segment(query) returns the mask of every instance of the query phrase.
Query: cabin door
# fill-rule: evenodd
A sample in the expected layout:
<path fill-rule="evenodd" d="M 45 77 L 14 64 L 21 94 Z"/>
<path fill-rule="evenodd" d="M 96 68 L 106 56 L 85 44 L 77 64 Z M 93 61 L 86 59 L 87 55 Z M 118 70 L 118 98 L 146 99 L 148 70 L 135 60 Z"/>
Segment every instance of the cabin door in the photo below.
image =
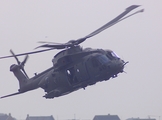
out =
<path fill-rule="evenodd" d="M 74 85 L 75 84 L 79 84 L 77 83 L 83 82 L 87 80 L 88 80 L 89 77 L 86 66 L 84 62 L 80 62 L 82 63 L 79 63 L 68 69 L 67 69 L 66 73 L 67 72 L 69 83 L 70 81 L 70 84 Z"/>

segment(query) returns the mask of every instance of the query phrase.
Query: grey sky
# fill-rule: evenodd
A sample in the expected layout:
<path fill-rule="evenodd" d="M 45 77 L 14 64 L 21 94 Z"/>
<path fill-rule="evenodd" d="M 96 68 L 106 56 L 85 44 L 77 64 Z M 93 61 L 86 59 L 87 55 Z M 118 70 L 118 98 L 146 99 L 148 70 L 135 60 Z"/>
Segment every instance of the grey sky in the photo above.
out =
<path fill-rule="evenodd" d="M 124 9 L 133 4 L 142 5 L 141 8 L 145 8 L 145 12 L 132 17 L 89 39 L 80 45 L 84 47 L 111 49 L 117 53 L 123 59 L 130 62 L 126 67 L 127 74 L 120 74 L 119 77 L 110 80 L 106 82 L 102 82 L 90 87 L 87 87 L 86 90 L 80 90 L 65 96 L 50 100 L 43 98 L 44 92 L 41 88 L 24 94 L 0 100 L 0 112 L 5 113 L 12 113 L 13 116 L 19 119 L 25 119 L 27 114 L 32 115 L 53 115 L 57 119 L 62 120 L 68 118 L 73 118 L 75 113 L 76 118 L 81 119 L 92 119 L 97 114 L 117 114 L 123 120 L 130 117 L 147 117 L 150 115 L 162 116 L 162 83 L 161 78 L 162 54 L 160 53 L 162 50 L 162 33 L 162 13 L 161 0 L 98 0 L 71 0 L 67 1 L 59 0 L 58 1 L 54 0 L 30 0 L 26 1 L 14 0 L 10 1 L 2 0 L 0 2 L 0 39 L 1 43 L 0 48 L 0 56 L 9 55 L 9 51 L 11 48 L 17 53 L 31 51 L 38 46 L 38 41 L 65 42 L 72 39 L 76 39 L 85 36 L 115 17 L 119 14 L 124 11 Z M 0 95 L 5 95 L 11 93 L 16 92 L 19 86 L 17 81 L 13 74 L 8 71 L 11 64 L 16 63 L 17 62 L 13 59 L 0 60 L 1 81 L 0 79 Z M 59 51 L 55 50 L 46 53 L 31 55 L 25 67 L 28 74 L 31 78 L 35 72 L 40 72 L 46 69 L 52 65 L 52 57 Z M 20 56 L 20 60 L 24 59 Z"/>

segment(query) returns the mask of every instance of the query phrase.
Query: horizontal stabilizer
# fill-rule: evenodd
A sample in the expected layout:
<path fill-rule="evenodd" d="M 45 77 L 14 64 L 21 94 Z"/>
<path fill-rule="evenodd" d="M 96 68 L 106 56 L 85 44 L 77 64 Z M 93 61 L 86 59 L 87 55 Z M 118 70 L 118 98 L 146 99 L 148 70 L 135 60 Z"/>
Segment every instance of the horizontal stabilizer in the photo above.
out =
<path fill-rule="evenodd" d="M 0 99 L 12 96 L 17 95 L 23 93 L 21 92 L 18 92 L 11 94 L 0 97 Z"/>

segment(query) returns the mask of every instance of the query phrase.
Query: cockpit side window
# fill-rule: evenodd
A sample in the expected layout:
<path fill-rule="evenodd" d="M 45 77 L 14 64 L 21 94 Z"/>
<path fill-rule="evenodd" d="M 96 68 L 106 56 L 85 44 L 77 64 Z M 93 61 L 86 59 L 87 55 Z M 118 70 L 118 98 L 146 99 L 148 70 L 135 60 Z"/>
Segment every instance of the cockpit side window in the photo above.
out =
<path fill-rule="evenodd" d="M 94 67 L 99 67 L 97 66 L 102 65 L 107 63 L 111 60 L 105 55 L 97 55 L 99 56 L 94 56 L 96 57 L 92 58 L 92 63 Z"/>
<path fill-rule="evenodd" d="M 108 57 L 104 55 L 99 55 L 98 57 L 97 55 L 97 59 L 101 64 L 105 64 L 109 62 L 110 61 Z"/>

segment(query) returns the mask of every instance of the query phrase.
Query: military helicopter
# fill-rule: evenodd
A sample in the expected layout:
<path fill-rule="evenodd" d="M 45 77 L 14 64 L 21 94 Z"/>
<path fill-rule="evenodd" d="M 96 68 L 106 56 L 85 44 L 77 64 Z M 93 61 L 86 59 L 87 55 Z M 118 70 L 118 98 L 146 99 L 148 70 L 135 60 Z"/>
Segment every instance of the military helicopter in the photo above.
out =
<path fill-rule="evenodd" d="M 0 57 L 0 59 L 12 57 L 16 58 L 17 64 L 10 65 L 10 70 L 16 77 L 18 79 L 20 88 L 19 87 L 18 92 L 0 97 L 3 98 L 24 93 L 28 91 L 33 90 L 38 88 L 42 88 L 47 93 L 42 97 L 48 98 L 52 98 L 62 96 L 70 93 L 82 88 L 85 89 L 85 87 L 96 84 L 98 82 L 109 80 L 110 78 L 114 78 L 118 76 L 118 74 L 124 72 L 124 68 L 127 63 L 119 57 L 111 50 L 96 49 L 88 48 L 83 49 L 79 44 L 83 42 L 88 38 L 92 37 L 115 24 L 131 16 L 138 13 L 143 12 L 143 9 L 136 12 L 127 16 L 126 15 L 131 11 L 140 6 L 138 5 L 133 5 L 129 7 L 115 18 L 90 34 L 82 38 L 75 40 L 71 40 L 66 43 L 40 42 L 44 44 L 36 48 L 46 48 L 46 49 L 30 52 L 19 54 L 15 54 L 11 49 L 10 51 L 12 55 L 8 56 Z M 24 66 L 28 58 L 28 55 L 47 51 L 55 49 L 60 49 L 63 51 L 58 52 L 54 57 L 52 61 L 53 62 L 53 66 L 46 70 L 38 74 L 31 78 L 30 79 L 24 69 Z M 16 56 L 21 56 L 26 55 L 25 59 L 21 63 Z"/>

